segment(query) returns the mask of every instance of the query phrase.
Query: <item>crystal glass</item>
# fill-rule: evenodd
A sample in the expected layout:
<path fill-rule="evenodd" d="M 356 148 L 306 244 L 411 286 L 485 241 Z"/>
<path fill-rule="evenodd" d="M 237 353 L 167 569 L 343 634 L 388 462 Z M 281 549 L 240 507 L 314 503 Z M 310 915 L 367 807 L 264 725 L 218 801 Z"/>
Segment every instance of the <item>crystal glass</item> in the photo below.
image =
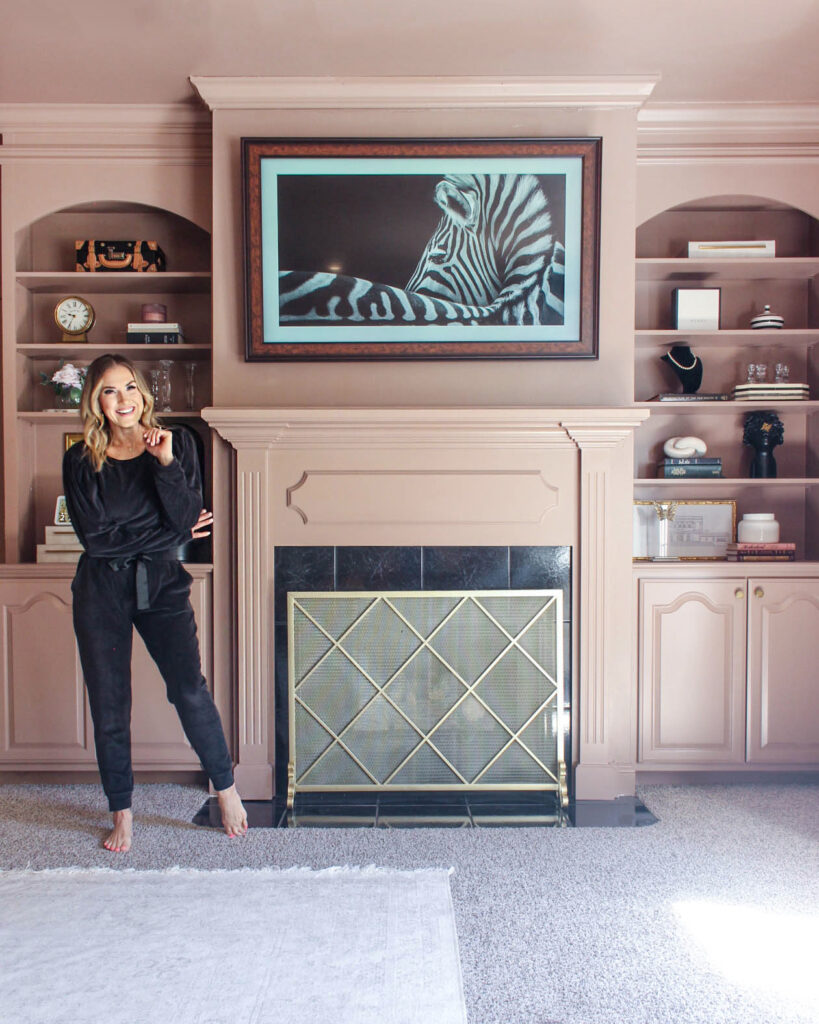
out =
<path fill-rule="evenodd" d="M 154 401 L 154 408 L 159 409 L 159 397 L 160 387 L 159 382 L 160 372 L 158 368 L 152 368 L 149 372 L 149 381 L 150 391 Z"/>
<path fill-rule="evenodd" d="M 746 365 L 746 375 L 745 382 L 750 384 L 756 382 L 756 363 L 751 362 Z"/>
<path fill-rule="evenodd" d="M 195 374 L 197 366 L 196 362 L 191 362 L 184 363 L 185 371 L 185 392 L 186 408 L 193 411 L 196 407 L 195 378 Z"/>
<path fill-rule="evenodd" d="M 170 372 L 173 364 L 171 360 L 164 359 L 159 361 L 158 380 L 158 411 L 165 412 L 171 411 L 171 379 Z"/>
<path fill-rule="evenodd" d="M 768 372 L 768 367 L 767 363 L 756 363 L 756 370 L 755 383 L 766 383 Z"/>
<path fill-rule="evenodd" d="M 788 383 L 790 375 L 789 365 L 782 362 L 776 363 L 774 371 L 775 375 L 775 383 Z"/>

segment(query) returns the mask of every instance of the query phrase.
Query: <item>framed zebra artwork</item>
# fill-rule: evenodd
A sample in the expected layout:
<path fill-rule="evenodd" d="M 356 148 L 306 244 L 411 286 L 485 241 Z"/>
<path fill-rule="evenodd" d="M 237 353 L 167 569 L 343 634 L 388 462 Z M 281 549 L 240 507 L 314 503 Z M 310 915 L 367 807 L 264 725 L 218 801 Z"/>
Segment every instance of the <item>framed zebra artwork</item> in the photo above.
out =
<path fill-rule="evenodd" d="M 556 140 L 318 140 L 242 139 L 245 233 L 247 360 L 419 358 L 597 358 L 597 316 L 601 139 L 595 138 Z"/>

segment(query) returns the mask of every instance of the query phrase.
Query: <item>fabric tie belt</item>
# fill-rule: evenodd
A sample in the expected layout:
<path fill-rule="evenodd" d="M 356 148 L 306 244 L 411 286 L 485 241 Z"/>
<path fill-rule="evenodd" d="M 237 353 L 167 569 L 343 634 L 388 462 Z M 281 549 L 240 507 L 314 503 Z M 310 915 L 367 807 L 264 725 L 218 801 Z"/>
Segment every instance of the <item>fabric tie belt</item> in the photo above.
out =
<path fill-rule="evenodd" d="M 178 549 L 168 549 L 170 550 L 147 553 L 142 553 L 126 557 L 106 560 L 109 567 L 114 571 L 118 572 L 129 568 L 132 564 L 136 565 L 135 583 L 136 599 L 136 607 L 138 611 L 147 610 L 150 606 L 150 600 L 147 564 L 153 562 L 178 561 Z"/>

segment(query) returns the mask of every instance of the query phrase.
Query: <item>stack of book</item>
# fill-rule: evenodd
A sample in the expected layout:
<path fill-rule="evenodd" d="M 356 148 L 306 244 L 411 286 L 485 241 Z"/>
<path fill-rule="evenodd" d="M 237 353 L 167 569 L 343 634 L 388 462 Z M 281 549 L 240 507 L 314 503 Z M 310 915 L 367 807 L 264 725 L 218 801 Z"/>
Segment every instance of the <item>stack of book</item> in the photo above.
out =
<path fill-rule="evenodd" d="M 727 545 L 726 560 L 739 562 L 752 561 L 795 561 L 795 542 L 740 542 Z"/>
<path fill-rule="evenodd" d="M 737 385 L 733 388 L 733 400 L 738 401 L 751 401 L 772 400 L 781 401 L 808 400 L 810 396 L 809 385 L 802 383 L 746 383 Z"/>
<path fill-rule="evenodd" d="M 184 335 L 182 327 L 179 323 L 155 322 L 144 322 L 140 323 L 127 323 L 127 344 L 176 344 L 184 342 Z"/>
<path fill-rule="evenodd" d="M 722 477 L 722 461 L 720 457 L 706 457 L 667 457 L 658 463 L 657 476 L 661 478 L 707 478 Z"/>
<path fill-rule="evenodd" d="M 78 561 L 83 549 L 72 526 L 68 525 L 45 526 L 45 544 L 37 544 L 36 559 L 37 563 L 74 563 Z"/>

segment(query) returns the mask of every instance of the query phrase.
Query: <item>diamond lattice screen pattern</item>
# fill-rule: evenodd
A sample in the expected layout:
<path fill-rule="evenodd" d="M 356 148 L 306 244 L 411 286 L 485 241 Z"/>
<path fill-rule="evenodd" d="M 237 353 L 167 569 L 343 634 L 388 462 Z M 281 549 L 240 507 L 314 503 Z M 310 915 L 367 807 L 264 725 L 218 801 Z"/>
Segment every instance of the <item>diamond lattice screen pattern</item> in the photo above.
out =
<path fill-rule="evenodd" d="M 378 789 L 557 789 L 563 737 L 558 681 L 562 679 L 562 593 L 554 590 L 525 591 L 298 593 L 288 595 L 290 731 L 291 772 L 295 791 Z"/>

